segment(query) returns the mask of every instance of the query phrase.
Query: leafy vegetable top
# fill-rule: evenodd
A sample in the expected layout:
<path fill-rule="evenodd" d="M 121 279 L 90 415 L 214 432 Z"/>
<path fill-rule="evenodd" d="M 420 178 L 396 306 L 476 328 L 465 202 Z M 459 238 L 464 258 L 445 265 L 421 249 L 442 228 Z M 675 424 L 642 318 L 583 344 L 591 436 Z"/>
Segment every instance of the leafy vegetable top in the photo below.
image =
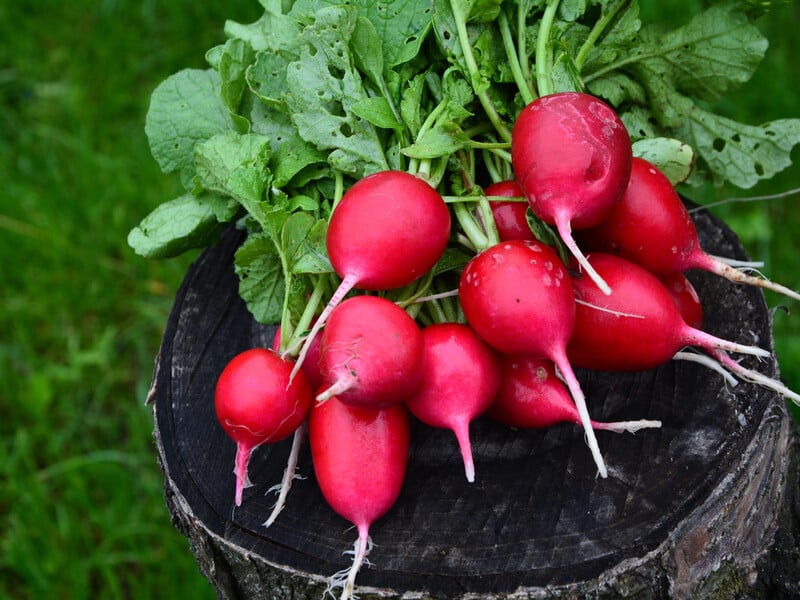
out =
<path fill-rule="evenodd" d="M 742 124 L 714 113 L 709 104 L 749 79 L 767 50 L 767 42 L 752 22 L 752 7 L 746 2 L 721 1 L 674 30 L 640 22 L 637 0 L 297 0 L 260 0 L 265 12 L 254 24 L 226 23 L 227 42 L 207 51 L 208 70 L 183 69 L 168 78 L 153 91 L 145 127 L 153 155 L 165 173 L 178 173 L 187 192 L 161 205 L 130 233 L 129 243 L 142 256 L 166 257 L 209 244 L 224 223 L 236 222 L 250 233 L 235 259 L 243 296 L 258 321 L 281 322 L 288 333 L 305 331 L 333 276 L 325 251 L 325 229 L 330 212 L 347 187 L 366 174 L 387 169 L 405 170 L 424 177 L 452 202 L 461 227 L 461 243 L 446 253 L 434 275 L 459 268 L 485 235 L 464 205 L 481 197 L 481 188 L 511 176 L 508 155 L 509 132 L 518 111 L 537 96 L 567 90 L 585 91 L 604 99 L 618 111 L 634 142 L 634 151 L 662 167 L 674 180 L 728 182 L 745 189 L 789 166 L 792 148 L 800 142 L 800 119 L 784 119 L 761 125 Z M 398 298 L 411 298 L 423 289 L 399 291 Z"/>

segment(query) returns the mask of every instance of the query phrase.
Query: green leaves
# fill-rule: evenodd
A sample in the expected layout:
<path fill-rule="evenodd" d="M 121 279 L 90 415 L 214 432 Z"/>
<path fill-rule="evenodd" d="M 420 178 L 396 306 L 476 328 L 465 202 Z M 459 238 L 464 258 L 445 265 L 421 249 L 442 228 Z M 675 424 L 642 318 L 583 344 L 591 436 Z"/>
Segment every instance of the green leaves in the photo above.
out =
<path fill-rule="evenodd" d="M 221 82 L 218 72 L 211 70 L 185 69 L 169 77 L 154 90 L 145 122 L 145 131 L 153 155 L 164 173 L 178 172 L 184 185 L 188 185 L 194 174 L 193 150 L 195 144 L 217 134 L 234 128 L 233 119 L 220 97 Z"/>
<path fill-rule="evenodd" d="M 709 180 L 749 187 L 787 167 L 800 137 L 800 119 L 782 119 L 759 126 L 738 123 L 716 113 L 713 103 L 749 79 L 763 57 L 768 44 L 750 19 L 755 12 L 736 2 L 714 3 L 674 30 L 641 22 L 637 0 L 430 0 L 260 0 L 265 13 L 253 24 L 225 23 L 226 41 L 207 51 L 208 70 L 188 69 L 175 73 L 154 90 L 144 126 L 153 155 L 164 172 L 178 174 L 186 193 L 159 206 L 130 232 L 129 244 L 144 257 L 166 257 L 209 244 L 225 224 L 235 222 L 249 233 L 235 259 L 241 292 L 255 318 L 262 322 L 307 323 L 332 271 L 325 248 L 325 234 L 331 210 L 354 180 L 379 170 L 402 169 L 421 175 L 447 196 L 471 195 L 490 182 L 512 176 L 508 147 L 513 120 L 526 102 L 544 91 L 586 90 L 616 107 L 634 142 L 634 152 L 661 167 L 673 183 Z M 458 267 L 470 253 L 457 232 L 447 257 L 431 278 Z M 553 236 L 551 229 L 539 227 L 538 235 Z"/>
<path fill-rule="evenodd" d="M 354 0 L 346 4 L 352 6 L 359 16 L 365 17 L 372 23 L 382 44 L 384 60 L 387 66 L 393 67 L 413 59 L 419 55 L 420 49 L 429 29 L 433 12 L 433 3 L 429 0 Z M 292 14 L 315 15 L 321 10 L 328 7 L 339 7 L 343 4 L 337 0 L 297 0 L 292 9 Z"/>
<path fill-rule="evenodd" d="M 209 245 L 220 229 L 216 211 L 227 207 L 219 197 L 198 197 L 190 194 L 186 194 L 161 204 L 130 232 L 127 241 L 136 253 L 147 258 L 167 258 L 177 256 L 189 250 Z"/>
<path fill-rule="evenodd" d="M 708 166 L 716 183 L 727 181 L 741 188 L 750 188 L 762 179 L 767 179 L 791 165 L 791 151 L 800 141 L 800 119 L 781 119 L 758 126 L 745 125 L 718 115 L 697 108 L 686 122 L 684 137 L 695 147 Z"/>
<path fill-rule="evenodd" d="M 762 59 L 767 48 L 767 41 L 735 3 L 719 3 L 697 15 L 685 25 L 672 31 L 665 31 L 654 25 L 639 28 L 637 19 L 622 17 L 609 37 L 589 52 L 584 75 L 591 92 L 606 98 L 615 106 L 633 105 L 621 114 L 633 137 L 660 136 L 676 138 L 693 147 L 708 178 L 717 183 L 728 182 L 745 189 L 789 166 L 793 147 L 799 143 L 800 119 L 787 119 L 761 126 L 742 124 L 712 112 L 707 106 L 749 79 Z M 627 12 L 638 11 L 634 4 Z"/>

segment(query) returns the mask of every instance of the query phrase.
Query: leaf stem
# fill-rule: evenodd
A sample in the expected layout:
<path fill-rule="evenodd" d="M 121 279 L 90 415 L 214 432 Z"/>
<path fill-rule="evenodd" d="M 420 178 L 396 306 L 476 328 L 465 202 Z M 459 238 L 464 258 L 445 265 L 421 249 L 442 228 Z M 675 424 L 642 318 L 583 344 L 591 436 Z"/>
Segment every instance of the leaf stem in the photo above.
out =
<path fill-rule="evenodd" d="M 463 11 L 459 0 L 449 0 L 455 20 L 460 43 L 472 86 L 487 116 L 494 126 L 500 136 L 507 141 L 511 141 L 511 134 L 507 127 L 500 117 L 491 99 L 488 95 L 484 86 L 478 84 L 481 75 L 470 44 L 466 23 L 467 17 Z"/>
<path fill-rule="evenodd" d="M 560 0 L 549 0 L 547 6 L 541 19 L 540 24 L 535 57 L 535 64 L 536 80 L 539 93 L 542 96 L 554 93 L 554 85 L 552 79 L 552 48 L 550 44 L 551 31 Z"/>
<path fill-rule="evenodd" d="M 498 21 L 503 43 L 512 73 L 521 96 L 526 105 L 533 101 L 535 97 L 522 71 L 518 55 L 517 55 L 507 17 L 505 13 L 501 10 Z"/>
<path fill-rule="evenodd" d="M 489 247 L 489 239 L 480 226 L 479 226 L 465 202 L 459 202 L 453 204 L 454 213 L 464 234 L 472 247 L 477 252 Z"/>
<path fill-rule="evenodd" d="M 517 14 L 517 41 L 518 61 L 522 72 L 523 78 L 527 83 L 534 96 L 536 94 L 530 72 L 530 60 L 527 51 L 527 13 L 529 9 L 529 5 L 528 0 L 519 0 Z"/>
<path fill-rule="evenodd" d="M 619 12 L 624 6 L 629 4 L 631 0 L 616 0 L 611 6 L 596 22 L 576 56 L 575 64 L 579 73 L 590 51 L 609 25 L 617 16 Z"/>

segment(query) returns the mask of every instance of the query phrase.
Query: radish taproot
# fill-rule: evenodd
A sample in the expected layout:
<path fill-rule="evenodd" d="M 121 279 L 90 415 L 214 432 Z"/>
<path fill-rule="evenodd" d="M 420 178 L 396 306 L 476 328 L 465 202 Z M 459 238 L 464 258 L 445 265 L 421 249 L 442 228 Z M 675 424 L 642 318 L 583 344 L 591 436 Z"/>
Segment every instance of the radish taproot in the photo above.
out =
<path fill-rule="evenodd" d="M 324 401 L 333 396 L 350 405 L 376 408 L 403 401 L 415 390 L 421 376 L 423 340 L 420 328 L 410 315 L 396 304 L 380 296 L 356 295 L 341 302 L 331 313 L 321 338 L 320 361 L 323 384 L 317 395 L 317 401 Z"/>
<path fill-rule="evenodd" d="M 496 227 L 501 241 L 514 240 L 535 239 L 527 220 L 527 214 L 528 206 L 527 202 L 495 200 L 490 200 L 489 204 L 494 218 Z M 507 180 L 495 183 L 484 189 L 484 194 L 488 196 L 511 197 L 519 197 L 524 198 L 524 193 L 516 180 Z"/>
<path fill-rule="evenodd" d="M 352 597 L 356 576 L 363 562 L 370 544 L 369 527 L 393 506 L 399 495 L 406 472 L 410 442 L 410 428 L 408 410 L 404 404 L 396 404 L 380 409 L 350 407 L 334 397 L 327 401 L 313 406 L 309 418 L 309 441 L 315 476 L 325 500 L 335 512 L 353 524 L 357 529 L 358 537 L 354 547 L 354 559 L 351 567 L 333 576 L 329 590 L 337 586 L 343 587 L 341 600 Z"/>
<path fill-rule="evenodd" d="M 497 353 L 480 338 L 469 326 L 459 323 L 438 323 L 422 328 L 422 334 L 424 343 L 420 382 L 412 395 L 405 400 L 412 414 L 425 424 L 435 427 L 452 430 L 456 437 L 461 453 L 467 480 L 472 483 L 476 477 L 470 439 L 469 428 L 471 422 L 486 411 L 493 399 L 500 384 L 500 371 Z"/>
<path fill-rule="evenodd" d="M 399 288 L 409 284 L 428 273 L 444 252 L 449 239 L 451 225 L 449 209 L 440 194 L 422 179 L 403 171 L 382 171 L 364 177 L 350 187 L 333 210 L 326 233 L 326 248 L 334 271 L 343 279 L 313 326 L 298 354 L 295 371 L 300 368 L 313 341 L 333 310 L 352 289 L 380 291 Z"/>
<path fill-rule="evenodd" d="M 606 477 L 607 471 L 592 428 L 584 394 L 567 358 L 566 348 L 575 323 L 576 305 L 571 280 L 557 253 L 550 247 L 535 241 L 511 240 L 492 246 L 472 258 L 462 271 L 459 283 L 459 296 L 467 323 L 491 346 L 504 354 L 520 354 L 552 360 L 561 371 L 580 416 L 586 435 L 586 440 L 601 476 Z"/>
<path fill-rule="evenodd" d="M 733 282 L 757 286 L 774 291 L 795 299 L 800 299 L 800 294 L 772 281 L 750 275 L 705 252 L 701 247 L 694 221 L 673 185 L 663 172 L 647 160 L 637 157 L 633 161 L 629 182 L 621 200 L 603 221 L 592 228 L 581 232 L 579 238 L 581 244 L 588 252 L 593 250 L 617 254 L 639 264 L 656 275 L 663 275 L 695 269 L 706 271 L 724 277 Z"/>
<path fill-rule="evenodd" d="M 769 351 L 756 346 L 746 345 L 719 338 L 687 324 L 666 287 L 657 277 L 639 265 L 616 255 L 594 252 L 587 256 L 596 270 L 615 290 L 611 296 L 603 295 L 592 282 L 579 273 L 571 276 L 577 302 L 574 329 L 567 348 L 567 355 L 574 366 L 603 371 L 633 371 L 650 369 L 666 363 L 684 346 L 694 346 L 706 349 L 714 348 L 763 357 L 771 356 Z"/>
<path fill-rule="evenodd" d="M 518 115 L 512 131 L 511 158 L 513 171 L 534 213 L 544 222 L 555 225 L 565 245 L 600 288 L 608 295 L 612 290 L 594 271 L 575 241 L 571 231 L 598 225 L 619 201 L 629 180 L 632 157 L 632 145 L 626 128 L 612 108 L 596 97 L 580 92 L 563 92 L 543 96 L 528 104 Z"/>
<path fill-rule="evenodd" d="M 512 356 L 506 355 L 501 357 L 501 383 L 497 393 L 486 414 L 490 419 L 514 428 L 523 429 L 545 428 L 561 423 L 581 424 L 580 417 L 565 385 L 557 375 L 554 363 L 548 359 L 533 358 L 526 356 Z M 591 420 L 592 427 L 596 430 L 634 433 L 643 428 L 657 428 L 661 426 L 661 422 L 657 420 L 646 420 L 607 422 Z"/>
<path fill-rule="evenodd" d="M 261 444 L 278 442 L 292 434 L 301 426 L 309 412 L 312 400 L 312 390 L 304 374 L 300 374 L 289 382 L 293 361 L 283 358 L 274 351 L 262 348 L 252 348 L 237 354 L 226 364 L 218 378 L 215 391 L 215 411 L 222 428 L 236 444 L 235 473 L 235 505 L 241 506 L 243 489 L 251 485 L 248 476 L 248 464 L 252 451 Z"/>
<path fill-rule="evenodd" d="M 714 370 L 719 373 L 729 385 L 735 386 L 739 383 L 733 375 L 738 375 L 742 379 L 778 393 L 800 406 L 800 394 L 792 390 L 778 379 L 771 378 L 757 371 L 748 368 L 732 358 L 723 350 L 714 348 L 706 349 L 707 355 L 694 355 L 679 351 L 673 358 L 696 362 Z M 681 315 L 687 323 L 699 329 L 703 321 L 703 309 L 698 293 L 686 276 L 682 274 L 673 274 L 660 277 L 677 306 Z"/>

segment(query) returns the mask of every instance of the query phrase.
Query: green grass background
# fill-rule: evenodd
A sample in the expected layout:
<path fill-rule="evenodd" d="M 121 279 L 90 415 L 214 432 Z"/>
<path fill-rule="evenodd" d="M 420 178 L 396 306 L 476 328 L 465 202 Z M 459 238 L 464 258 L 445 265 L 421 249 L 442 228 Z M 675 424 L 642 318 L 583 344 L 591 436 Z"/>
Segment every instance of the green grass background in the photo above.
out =
<path fill-rule="evenodd" d="M 203 67 L 205 50 L 223 40 L 223 20 L 253 21 L 262 12 L 256 0 L 200 3 L 183 0 L 116 0 L 25 3 L 13 0 L 0 4 L 0 432 L 0 598 L 212 598 L 212 589 L 199 573 L 185 539 L 172 528 L 162 496 L 162 475 L 156 464 L 150 409 L 143 406 L 162 330 L 175 292 L 192 256 L 162 262 L 139 259 L 126 245 L 126 234 L 154 205 L 179 193 L 178 181 L 162 175 L 149 153 L 142 126 L 151 90 L 164 78 L 183 67 Z M 800 11 L 795 3 L 781 5 L 759 23 L 773 44 L 755 79 L 721 105 L 726 114 L 753 124 L 784 117 L 800 117 L 797 95 L 799 45 L 795 30 Z M 752 257 L 766 261 L 765 274 L 794 288 L 800 288 L 800 259 L 794 239 L 800 218 L 797 196 L 767 203 L 733 205 L 719 211 L 742 237 Z M 800 322 L 797 315 L 775 314 L 776 340 L 784 377 L 791 388 L 800 389 Z M 682 23 L 700 2 L 643 2 L 643 14 Z M 795 166 L 747 194 L 776 192 L 800 186 Z M 740 190 L 702 190 L 706 199 L 743 195 Z M 771 305 L 785 304 L 781 298 L 769 296 Z"/>

